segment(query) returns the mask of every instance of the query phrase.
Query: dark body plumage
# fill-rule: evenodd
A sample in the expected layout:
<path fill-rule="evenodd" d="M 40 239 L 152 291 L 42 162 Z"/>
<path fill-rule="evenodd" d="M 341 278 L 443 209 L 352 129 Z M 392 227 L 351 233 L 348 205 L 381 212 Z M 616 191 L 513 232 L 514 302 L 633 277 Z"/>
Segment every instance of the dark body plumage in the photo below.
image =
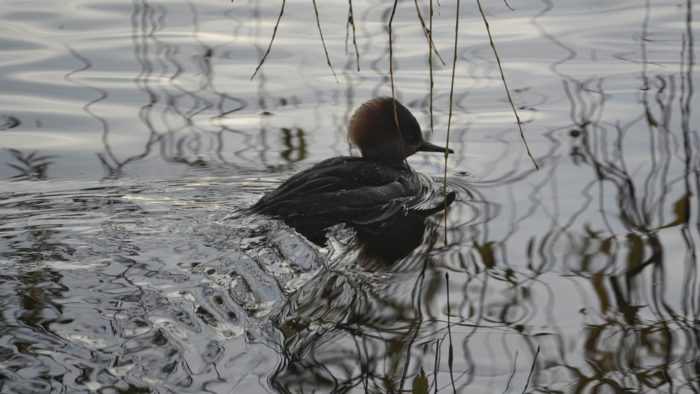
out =
<path fill-rule="evenodd" d="M 388 219 L 402 212 L 410 201 L 419 197 L 421 188 L 421 179 L 415 172 L 407 168 L 394 168 L 358 157 L 335 157 L 321 162 L 314 166 L 291 177 L 276 189 L 263 197 L 249 209 L 254 212 L 281 219 L 316 244 L 322 245 L 325 241 L 325 232 L 329 227 L 342 223 L 367 231 L 378 232 L 388 224 Z"/>

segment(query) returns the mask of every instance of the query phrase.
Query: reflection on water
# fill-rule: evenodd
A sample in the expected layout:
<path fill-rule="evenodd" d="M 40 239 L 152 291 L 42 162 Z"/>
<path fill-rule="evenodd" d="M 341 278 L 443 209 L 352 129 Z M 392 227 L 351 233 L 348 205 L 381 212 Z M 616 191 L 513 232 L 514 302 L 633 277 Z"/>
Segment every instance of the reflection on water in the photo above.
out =
<path fill-rule="evenodd" d="M 483 4 L 530 147 L 542 168 L 536 172 L 523 150 L 478 11 L 463 4 L 453 123 L 448 189 L 458 195 L 445 215 L 400 221 L 380 236 L 334 226 L 325 247 L 316 246 L 278 221 L 240 213 L 291 174 L 328 157 L 353 153 L 344 131 L 348 118 L 361 101 L 389 93 L 387 25 L 392 2 L 317 3 L 326 46 L 340 83 L 328 69 L 311 3 L 288 0 L 272 49 L 254 79 L 249 79 L 268 48 L 280 4 L 140 0 L 129 4 L 97 2 L 28 4 L 11 0 L 0 12 L 0 70 L 0 335 L 0 392 L 142 391 L 206 392 L 699 392 L 700 348 L 697 326 L 700 312 L 698 268 L 700 170 L 694 35 L 696 12 L 690 0 L 672 4 L 631 2 L 571 4 L 546 1 L 523 5 Z M 411 108 L 427 131 L 430 120 L 428 45 L 412 1 L 399 4 L 393 27 L 397 97 Z M 425 137 L 444 142 L 451 67 L 435 59 L 434 132 Z M 438 54 L 452 53 L 455 3 L 434 2 L 433 36 Z M 415 155 L 410 164 L 439 183 L 443 162 L 438 158 Z M 406 246 L 388 258 L 375 258 L 388 245 Z M 417 2 L 421 17 L 429 24 L 429 3 Z"/>
<path fill-rule="evenodd" d="M 10 167 L 20 172 L 11 179 L 27 180 L 25 179 L 34 179 L 43 180 L 47 178 L 47 169 L 52 162 L 53 156 L 40 156 L 37 151 L 27 153 L 14 149 L 9 149 L 8 151 L 12 156 L 13 162 L 5 163 Z"/>

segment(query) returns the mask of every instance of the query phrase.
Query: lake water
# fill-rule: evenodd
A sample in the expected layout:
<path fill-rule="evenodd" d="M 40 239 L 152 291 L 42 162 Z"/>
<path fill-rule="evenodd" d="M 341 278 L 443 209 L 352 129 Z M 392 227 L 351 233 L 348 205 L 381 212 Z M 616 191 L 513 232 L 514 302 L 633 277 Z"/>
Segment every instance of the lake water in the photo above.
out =
<path fill-rule="evenodd" d="M 421 243 L 406 256 L 390 264 L 367 263 L 350 229 L 333 228 L 326 247 L 318 247 L 277 221 L 241 212 L 296 172 L 334 155 L 359 154 L 347 141 L 345 125 L 356 107 L 369 98 L 391 94 L 388 24 L 392 1 L 352 1 L 354 30 L 347 25 L 349 1 L 316 1 L 332 71 L 327 64 L 312 1 L 287 0 L 268 58 L 251 79 L 271 40 L 282 2 L 242 1 L 5 0 L 0 13 L 0 392 L 181 392 L 244 393 L 407 392 L 509 393 L 532 392 L 700 392 L 700 203 L 700 140 L 695 58 L 698 6 L 691 1 L 572 1 L 488 2 L 482 4 L 525 137 L 540 170 L 528 157 L 476 2 L 461 2 L 449 145 L 455 152 L 446 163 L 440 154 L 417 154 L 408 160 L 413 168 L 431 177 L 439 191 L 447 167 L 447 188 L 458 196 L 449 209 L 428 219 Z M 434 2 L 433 37 L 437 53 L 433 57 L 433 128 L 431 132 L 429 47 L 412 1 L 399 2 L 391 27 L 395 95 L 413 111 L 431 142 L 445 144 L 449 116 L 456 2 Z M 426 25 L 429 21 L 428 0 L 417 1 Z"/>

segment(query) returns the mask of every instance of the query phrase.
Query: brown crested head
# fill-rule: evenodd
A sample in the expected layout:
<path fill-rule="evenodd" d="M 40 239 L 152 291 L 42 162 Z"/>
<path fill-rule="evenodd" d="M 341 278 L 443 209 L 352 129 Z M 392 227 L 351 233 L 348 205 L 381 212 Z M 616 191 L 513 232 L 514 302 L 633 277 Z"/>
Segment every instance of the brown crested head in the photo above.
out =
<path fill-rule="evenodd" d="M 357 109 L 350 120 L 348 127 L 349 138 L 360 150 L 365 159 L 392 164 L 400 164 L 409 156 L 418 151 L 444 152 L 445 148 L 439 147 L 428 143 L 423 140 L 420 126 L 409 110 L 398 101 L 390 97 L 379 97 L 366 102 Z"/>

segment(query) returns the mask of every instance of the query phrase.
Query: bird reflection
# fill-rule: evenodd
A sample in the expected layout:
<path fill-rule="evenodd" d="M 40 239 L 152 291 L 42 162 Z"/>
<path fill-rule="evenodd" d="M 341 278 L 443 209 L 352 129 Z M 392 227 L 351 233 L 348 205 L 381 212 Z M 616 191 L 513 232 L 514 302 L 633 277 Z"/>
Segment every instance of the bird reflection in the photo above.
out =
<path fill-rule="evenodd" d="M 323 271 L 292 295 L 276 318 L 275 323 L 284 338 L 281 352 L 282 360 L 269 382 L 277 392 L 305 392 L 310 389 L 326 391 L 341 392 L 363 387 L 373 392 L 397 392 L 404 384 L 405 369 L 411 359 L 410 354 L 414 345 L 413 340 L 423 325 L 428 330 L 434 330 L 434 324 L 423 322 L 421 309 L 415 307 L 413 299 L 404 295 L 419 286 L 425 275 L 419 270 L 411 272 L 412 280 L 400 275 L 396 276 L 390 275 L 374 278 L 341 269 Z M 420 253 L 409 257 L 413 265 L 427 265 L 426 254 Z"/>
<path fill-rule="evenodd" d="M 363 226 L 359 225 L 355 227 L 357 233 L 356 238 L 360 253 L 360 260 L 367 268 L 376 262 L 388 264 L 405 257 L 420 245 L 423 240 L 428 217 L 442 210 L 453 202 L 456 196 L 456 192 L 450 192 L 443 200 L 430 209 L 409 211 L 405 213 L 400 212 L 388 218 L 379 226 Z M 374 229 L 380 227 L 379 231 Z"/>

